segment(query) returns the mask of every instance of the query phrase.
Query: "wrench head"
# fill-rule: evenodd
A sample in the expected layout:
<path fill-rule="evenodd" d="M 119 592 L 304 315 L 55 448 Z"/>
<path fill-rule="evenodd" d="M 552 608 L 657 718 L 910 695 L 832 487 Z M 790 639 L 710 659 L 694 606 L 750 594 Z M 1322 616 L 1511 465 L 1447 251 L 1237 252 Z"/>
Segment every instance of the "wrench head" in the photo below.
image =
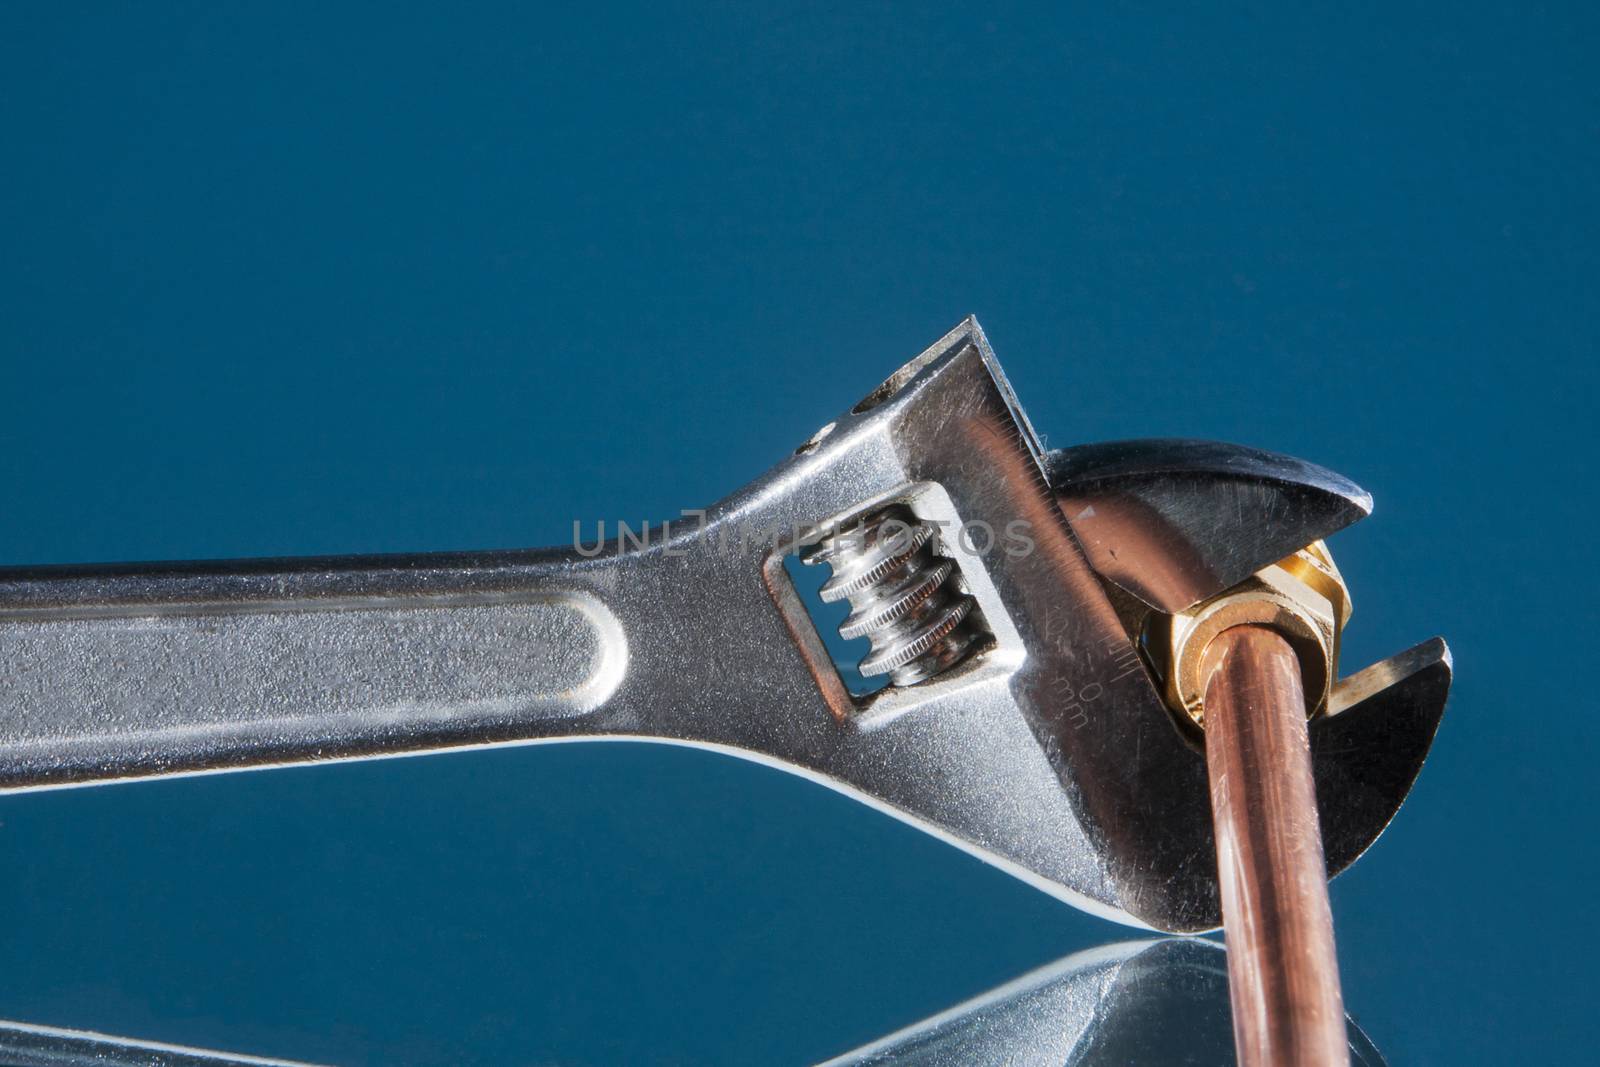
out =
<path fill-rule="evenodd" d="M 1234 446 L 1160 443 L 1046 454 L 978 324 L 971 318 L 901 369 L 730 507 L 734 512 L 777 494 L 798 526 L 839 528 L 892 503 L 940 526 L 939 552 L 954 563 L 988 633 L 986 644 L 952 670 L 863 698 L 849 695 L 782 569 L 767 563 L 768 584 L 838 729 L 837 744 L 768 754 L 928 830 L 1083 908 L 1123 922 L 1170 931 L 1199 931 L 1220 923 L 1205 757 L 1177 726 L 1113 600 L 1127 594 L 1157 606 L 1192 602 L 1367 513 L 1371 502 L 1355 485 L 1310 464 Z M 1448 651 L 1434 640 L 1342 682 L 1311 734 L 1330 874 L 1346 868 L 1377 837 L 1407 794 L 1438 725 L 1451 672 Z M 1026 546 L 971 532 L 1026 531 Z"/>

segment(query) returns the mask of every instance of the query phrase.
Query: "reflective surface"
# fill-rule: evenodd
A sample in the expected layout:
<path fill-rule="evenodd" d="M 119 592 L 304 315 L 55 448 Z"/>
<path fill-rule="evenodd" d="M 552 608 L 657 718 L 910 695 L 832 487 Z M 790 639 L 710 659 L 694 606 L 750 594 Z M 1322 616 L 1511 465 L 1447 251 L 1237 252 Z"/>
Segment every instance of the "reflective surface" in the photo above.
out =
<path fill-rule="evenodd" d="M 1600 722 L 1582 698 L 1591 670 L 1595 306 L 1594 10 L 1461 4 L 1449 9 L 1220 13 L 1132 7 L 784 13 L 639 7 L 466 13 L 150 6 L 118 12 L 15 5 L 0 14 L 0 105 L 11 145 L 0 190 L 7 254 L 0 257 L 0 560 L 12 564 L 458 550 L 567 543 L 574 521 L 669 519 L 745 483 L 965 312 L 979 313 L 1047 446 L 1153 436 L 1217 438 L 1310 458 L 1373 492 L 1376 514 L 1329 542 L 1357 598 L 1344 658 L 1359 667 L 1431 633 L 1447 633 L 1461 668 L 1449 720 L 1403 813 L 1332 892 L 1348 1008 L 1394 1064 L 1583 1064 L 1592 1060 L 1593 834 Z M 617 744 L 520 749 L 4 797 L 0 818 L 0 1017 L 331 1064 L 806 1063 L 861 1046 L 1074 952 L 1126 936 L 914 830 L 789 774 L 685 749 Z"/>
<path fill-rule="evenodd" d="M 1208 940 L 1170 940 L 1110 944 L 1080 952 L 857 1050 L 828 1061 L 827 1067 L 903 1064 L 919 1067 L 1130 1067 L 1166 1064 L 1219 1067 L 1235 1064 L 1225 954 L 1220 946 Z M 1382 1067 L 1384 1061 L 1365 1033 L 1348 1023 L 1349 1053 L 1353 1067 Z"/>
<path fill-rule="evenodd" d="M 821 1067 L 863 1067 L 899 1064 L 911 1067 L 1120 1067 L 1169 1064 L 1223 1067 L 1235 1063 L 1225 957 L 1222 946 L 1205 940 L 1175 939 L 1110 944 L 1088 949 L 1031 972 L 928 1019 L 829 1060 Z M 175 1048 L 127 1038 L 0 1022 L 0 1059 L 9 1067 L 308 1067 L 314 1066 L 209 1050 Z M 1353 1067 L 1384 1067 L 1382 1056 L 1354 1023 L 1347 1023 L 1349 1051 Z"/>
<path fill-rule="evenodd" d="M 1097 571 L 1152 607 L 1173 615 L 1240 582 L 1262 568 L 1365 517 L 1373 509 L 1370 495 L 1345 477 L 1304 460 L 1223 442 L 1149 439 L 1076 445 L 1049 454 L 1047 472 L 1063 509 Z"/>
<path fill-rule="evenodd" d="M 212 1050 L 197 1049 L 118 1036 L 4 1021 L 0 1021 L 0 1062 L 7 1067 L 314 1067 L 308 1064 Z"/>

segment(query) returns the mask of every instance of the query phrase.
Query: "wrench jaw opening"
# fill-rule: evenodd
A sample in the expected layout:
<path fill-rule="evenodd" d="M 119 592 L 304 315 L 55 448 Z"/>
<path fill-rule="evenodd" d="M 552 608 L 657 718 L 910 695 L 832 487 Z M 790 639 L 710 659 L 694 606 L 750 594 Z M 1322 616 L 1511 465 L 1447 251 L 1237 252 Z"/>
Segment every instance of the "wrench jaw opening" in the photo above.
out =
<path fill-rule="evenodd" d="M 1136 440 L 1075 447 L 1052 452 L 1045 461 L 1058 502 L 1107 586 L 1128 630 L 1147 654 L 1151 623 L 1220 603 L 1276 569 L 1315 556 L 1336 588 L 1325 667 L 1336 678 L 1340 629 L 1348 615 L 1348 595 L 1320 541 L 1371 513 L 1372 498 L 1348 479 L 1303 460 L 1233 444 L 1185 440 Z M 1308 726 L 1327 870 L 1332 877 L 1349 867 L 1388 826 L 1421 771 L 1444 711 L 1452 674 L 1451 656 L 1443 639 L 1434 638 L 1333 683 Z"/>

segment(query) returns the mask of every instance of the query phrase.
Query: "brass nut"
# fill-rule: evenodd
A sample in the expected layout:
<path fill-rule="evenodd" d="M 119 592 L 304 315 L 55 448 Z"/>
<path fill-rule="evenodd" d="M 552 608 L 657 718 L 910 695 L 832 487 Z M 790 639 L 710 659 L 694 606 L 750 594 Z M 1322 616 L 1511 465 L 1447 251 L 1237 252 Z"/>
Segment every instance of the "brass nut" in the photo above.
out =
<path fill-rule="evenodd" d="M 1260 571 L 1247 580 L 1177 615 L 1154 614 L 1148 623 L 1146 647 L 1164 677 L 1165 696 L 1169 705 L 1203 727 L 1205 680 L 1201 673 L 1206 647 L 1223 631 L 1241 624 L 1265 624 L 1281 633 L 1299 652 L 1309 718 L 1323 712 L 1337 674 L 1340 634 L 1352 611 L 1348 591 L 1324 544 L 1319 541 Z"/>

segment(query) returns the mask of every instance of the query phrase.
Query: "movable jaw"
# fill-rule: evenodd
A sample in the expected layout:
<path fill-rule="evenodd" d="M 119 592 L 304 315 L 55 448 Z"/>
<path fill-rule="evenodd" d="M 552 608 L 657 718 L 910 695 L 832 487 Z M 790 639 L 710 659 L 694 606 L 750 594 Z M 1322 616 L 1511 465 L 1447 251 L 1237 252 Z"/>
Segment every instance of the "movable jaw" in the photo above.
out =
<path fill-rule="evenodd" d="M 563 550 L 0 570 L 0 792 L 556 740 L 627 738 L 693 745 L 757 760 L 809 777 L 924 829 L 1078 906 L 1116 920 L 1175 932 L 1215 928 L 1220 914 L 1204 758 L 1163 699 L 1139 629 L 1151 611 L 1180 611 L 1365 514 L 1365 496 L 1335 476 L 1295 461 L 1229 446 L 1149 443 L 1045 454 L 975 321 L 968 319 L 764 476 L 693 520 Z M 1414 781 L 1439 720 L 1449 679 L 1448 652 L 1435 640 L 1335 684 L 1311 735 L 1329 871 L 1340 871 L 1377 837 Z M 894 683 L 865 698 L 848 691 L 784 565 L 795 554 L 836 566 L 831 592 L 852 605 L 851 629 L 872 641 L 871 663 Z M 891 525 L 939 524 L 933 535 L 897 542 Z"/>

